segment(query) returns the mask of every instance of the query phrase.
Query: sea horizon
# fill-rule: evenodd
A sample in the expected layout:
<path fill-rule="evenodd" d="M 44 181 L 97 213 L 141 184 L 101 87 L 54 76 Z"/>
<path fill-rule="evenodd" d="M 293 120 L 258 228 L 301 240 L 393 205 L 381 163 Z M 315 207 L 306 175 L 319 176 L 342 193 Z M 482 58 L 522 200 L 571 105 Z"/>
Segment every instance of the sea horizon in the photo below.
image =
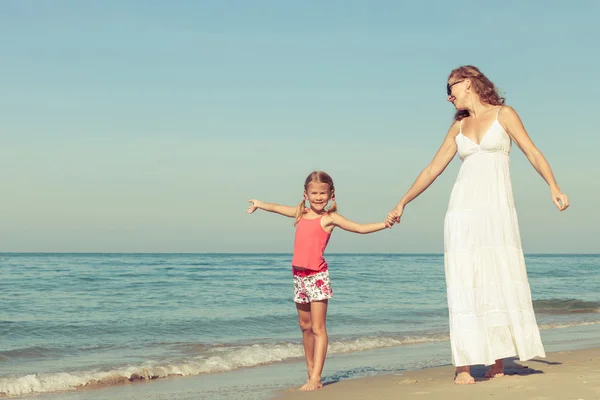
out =
<path fill-rule="evenodd" d="M 20 251 L 16 252 L 10 251 L 0 251 L 0 254 L 12 255 L 17 254 L 87 254 L 92 255 L 96 254 L 109 255 L 163 255 L 266 255 L 292 255 L 292 252 L 111 252 L 89 251 Z M 418 252 L 414 253 L 410 252 L 405 253 L 383 252 L 327 252 L 324 256 L 333 255 L 388 255 L 411 256 L 422 256 L 443 255 L 443 252 Z M 562 255 L 566 256 L 571 255 L 598 256 L 600 253 L 584 252 L 572 252 L 574 253 L 564 252 L 551 253 L 545 252 L 524 252 L 524 256 L 547 256 Z"/>

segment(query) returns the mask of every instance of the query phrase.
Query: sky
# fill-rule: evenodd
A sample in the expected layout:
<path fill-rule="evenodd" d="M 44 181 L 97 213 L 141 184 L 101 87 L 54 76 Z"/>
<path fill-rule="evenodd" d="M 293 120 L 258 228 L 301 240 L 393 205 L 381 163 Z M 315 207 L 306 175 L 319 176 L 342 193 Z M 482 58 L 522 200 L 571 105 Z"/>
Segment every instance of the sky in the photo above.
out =
<path fill-rule="evenodd" d="M 12 0 L 0 2 L 0 183 L 0 252 L 292 252 L 294 231 L 293 220 L 264 212 L 247 215 L 245 210 L 250 197 L 291 206 L 301 201 L 304 178 L 317 168 L 333 176 L 341 215 L 358 222 L 382 221 L 437 151 L 451 123 L 454 109 L 446 100 L 445 85 L 449 72 L 460 65 L 475 64 L 498 86 L 521 117 L 530 136 L 549 161 L 562 190 L 571 198 L 571 208 L 560 214 L 551 203 L 549 188 L 514 145 L 510 169 L 525 253 L 600 253 L 600 179 L 599 135 L 600 55 L 598 48 L 600 5 L 598 1 L 544 2 L 543 6 L 521 1 L 278 1 L 149 1 L 106 0 L 101 2 Z M 406 208 L 401 225 L 368 236 L 337 230 L 331 238 L 328 253 L 443 253 L 443 219 L 460 162 L 457 156 L 433 185 Z"/>

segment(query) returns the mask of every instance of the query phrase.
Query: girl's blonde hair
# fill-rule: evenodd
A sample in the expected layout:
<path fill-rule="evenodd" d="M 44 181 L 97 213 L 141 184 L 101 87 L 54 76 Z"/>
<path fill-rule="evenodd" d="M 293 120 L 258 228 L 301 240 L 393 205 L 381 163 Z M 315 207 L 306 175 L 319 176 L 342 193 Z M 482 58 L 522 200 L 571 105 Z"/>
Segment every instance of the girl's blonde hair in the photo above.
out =
<path fill-rule="evenodd" d="M 325 172 L 321 171 L 314 171 L 306 178 L 304 186 L 304 191 L 306 192 L 310 183 L 324 183 L 329 185 L 329 193 L 331 197 L 331 205 L 327 212 L 336 212 L 338 209 L 337 205 L 335 201 L 334 184 L 332 179 L 330 175 Z M 306 208 L 305 203 L 306 199 L 304 198 L 298 205 L 296 212 L 296 217 L 294 225 L 295 226 L 306 212 Z"/>

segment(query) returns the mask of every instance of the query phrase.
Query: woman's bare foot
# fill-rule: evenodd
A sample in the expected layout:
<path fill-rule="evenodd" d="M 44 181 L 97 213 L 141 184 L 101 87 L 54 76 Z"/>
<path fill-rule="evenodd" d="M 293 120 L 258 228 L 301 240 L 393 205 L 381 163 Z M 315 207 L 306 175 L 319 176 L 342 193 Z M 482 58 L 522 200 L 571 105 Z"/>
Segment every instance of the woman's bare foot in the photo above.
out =
<path fill-rule="evenodd" d="M 312 391 L 317 390 L 323 387 L 322 383 L 319 381 L 308 380 L 299 390 L 302 391 Z"/>
<path fill-rule="evenodd" d="M 469 366 L 465 366 L 463 367 L 457 367 L 456 369 L 455 380 L 455 384 L 463 385 L 470 384 L 475 384 L 475 379 L 471 376 L 470 372 L 470 368 Z"/>
<path fill-rule="evenodd" d="M 504 376 L 504 370 L 503 359 L 499 359 L 501 360 L 496 360 L 495 364 L 491 366 L 488 370 L 485 375 L 485 378 L 490 378 L 490 379 L 502 377 Z"/>

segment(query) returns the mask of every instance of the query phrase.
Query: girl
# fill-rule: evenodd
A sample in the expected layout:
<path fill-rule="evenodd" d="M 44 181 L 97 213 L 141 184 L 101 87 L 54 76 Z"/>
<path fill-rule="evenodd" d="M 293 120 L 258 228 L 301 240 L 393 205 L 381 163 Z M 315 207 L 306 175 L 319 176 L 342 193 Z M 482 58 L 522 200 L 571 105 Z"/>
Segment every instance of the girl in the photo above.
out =
<path fill-rule="evenodd" d="M 364 234 L 380 231 L 392 225 L 385 222 L 365 224 L 360 224 L 348 220 L 337 213 L 333 180 L 326 172 L 314 171 L 306 178 L 304 186 L 304 197 L 297 207 L 278 205 L 251 199 L 247 212 L 252 213 L 257 209 L 273 212 L 295 219 L 296 228 L 292 266 L 294 286 L 294 296 L 303 338 L 303 343 L 309 379 L 299 390 L 310 391 L 322 388 L 321 375 L 325 360 L 328 343 L 326 328 L 326 315 L 329 298 L 333 297 L 327 264 L 323 256 L 326 247 L 334 227 L 339 227 L 347 231 Z M 331 208 L 325 208 L 331 199 Z M 310 207 L 306 208 L 306 199 Z"/>

